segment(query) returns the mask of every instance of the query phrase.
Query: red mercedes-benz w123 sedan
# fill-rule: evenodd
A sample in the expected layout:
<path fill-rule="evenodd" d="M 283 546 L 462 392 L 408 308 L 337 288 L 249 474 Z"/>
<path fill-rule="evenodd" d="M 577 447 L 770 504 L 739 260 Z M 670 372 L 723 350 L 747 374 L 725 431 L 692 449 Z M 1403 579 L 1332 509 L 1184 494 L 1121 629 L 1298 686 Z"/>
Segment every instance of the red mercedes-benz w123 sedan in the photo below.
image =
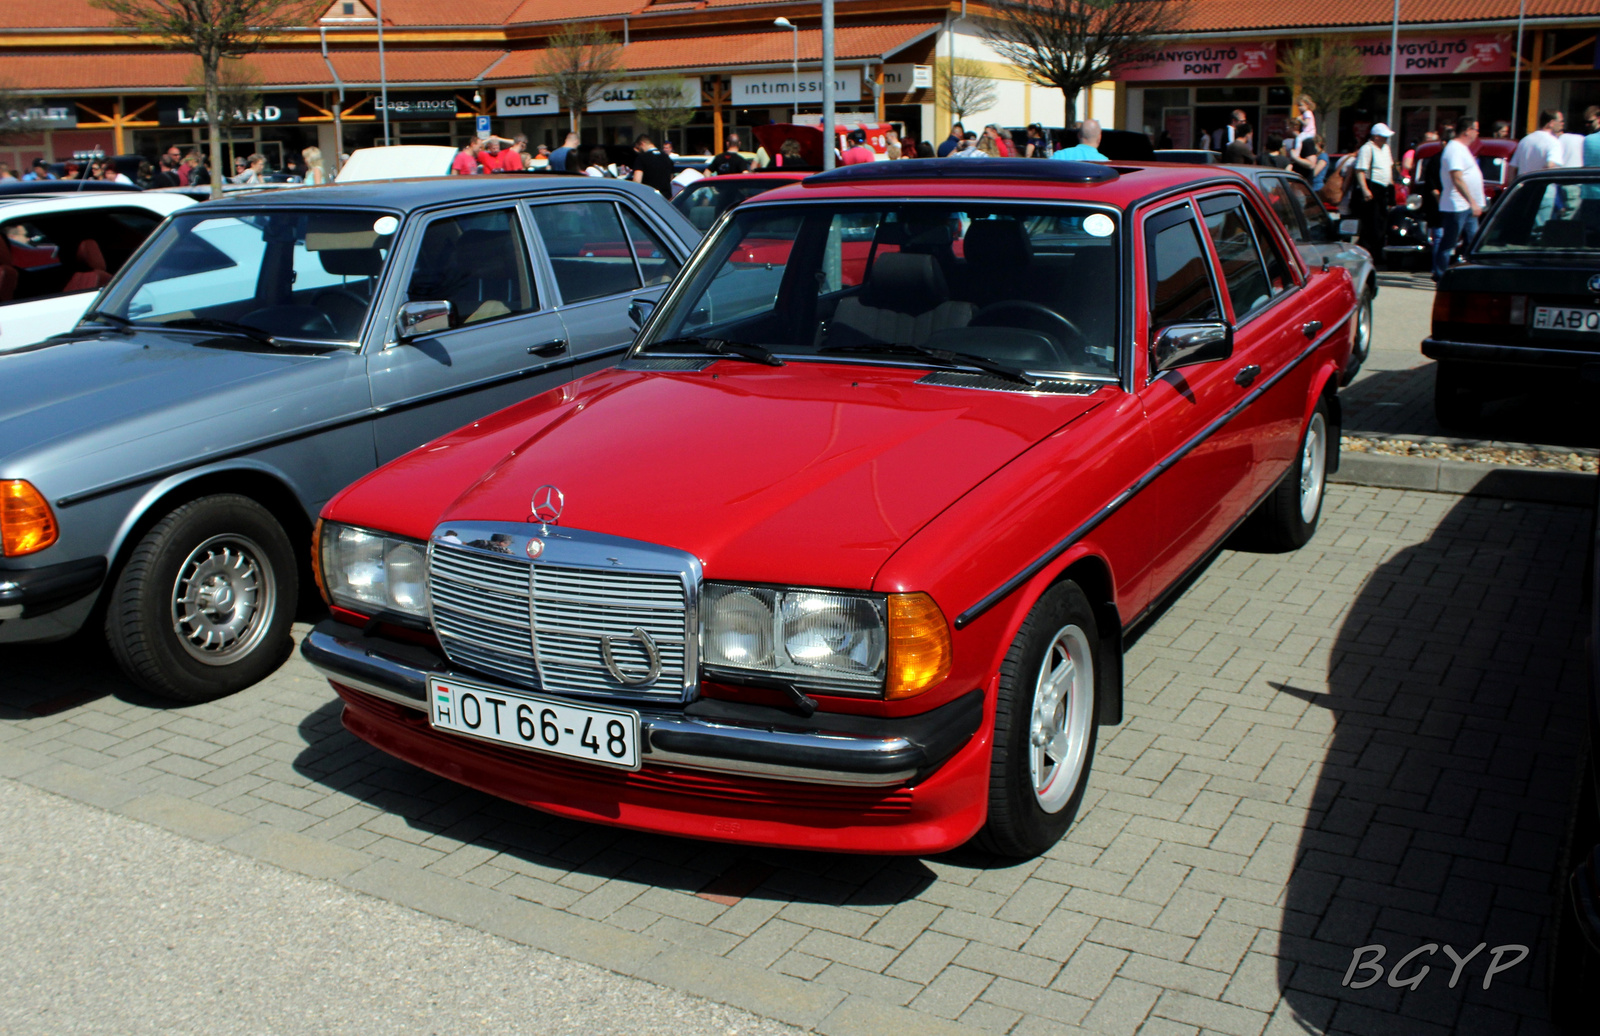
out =
<path fill-rule="evenodd" d="M 934 853 L 974 839 L 1003 855 L 1039 854 L 1064 834 L 1084 794 L 1099 725 L 1122 719 L 1122 638 L 1240 525 L 1267 549 L 1295 548 L 1313 535 L 1339 444 L 1336 387 L 1350 353 L 1356 291 L 1342 268 L 1307 269 L 1257 189 L 1229 170 L 1013 160 L 937 160 L 849 167 L 753 198 L 724 218 L 659 301 L 623 363 L 492 415 L 399 459 L 346 489 L 324 509 L 318 537 L 319 579 L 334 613 L 304 641 L 304 653 L 345 699 L 345 726 L 377 747 L 452 780 L 555 814 L 650 831 L 767 845 L 871 852 Z"/>

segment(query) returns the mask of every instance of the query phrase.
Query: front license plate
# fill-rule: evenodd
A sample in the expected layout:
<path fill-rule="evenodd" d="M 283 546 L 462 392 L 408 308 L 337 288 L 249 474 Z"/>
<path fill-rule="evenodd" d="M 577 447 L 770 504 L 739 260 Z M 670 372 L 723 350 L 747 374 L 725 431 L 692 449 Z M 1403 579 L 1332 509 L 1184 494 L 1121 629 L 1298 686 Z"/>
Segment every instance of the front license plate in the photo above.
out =
<path fill-rule="evenodd" d="M 519 694 L 475 684 L 430 678 L 428 688 L 430 723 L 435 728 L 592 763 L 631 770 L 639 770 L 640 715 L 628 710 L 572 704 L 566 701 Z"/>
<path fill-rule="evenodd" d="M 1600 309 L 1557 307 L 1540 306 L 1535 308 L 1533 327 L 1538 330 L 1552 330 L 1574 332 L 1600 333 Z"/>

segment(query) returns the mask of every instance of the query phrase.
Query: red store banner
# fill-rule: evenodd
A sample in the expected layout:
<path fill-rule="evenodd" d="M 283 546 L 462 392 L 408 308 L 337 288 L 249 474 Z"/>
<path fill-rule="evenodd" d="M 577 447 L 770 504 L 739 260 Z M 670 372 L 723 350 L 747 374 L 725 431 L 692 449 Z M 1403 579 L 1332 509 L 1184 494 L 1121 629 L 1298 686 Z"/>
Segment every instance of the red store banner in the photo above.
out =
<path fill-rule="evenodd" d="M 1398 42 L 1395 69 L 1397 75 L 1431 75 L 1467 73 L 1502 73 L 1511 71 L 1512 38 L 1509 34 L 1487 35 L 1440 34 L 1417 36 L 1401 36 Z M 1354 44 L 1364 57 L 1364 73 L 1371 76 L 1388 76 L 1390 69 L 1390 37 L 1355 38 Z"/>
<path fill-rule="evenodd" d="M 1274 40 L 1242 42 L 1209 42 L 1190 45 L 1174 44 L 1139 53 L 1126 65 L 1116 71 L 1113 78 L 1124 81 L 1180 80 L 1187 79 L 1217 80 L 1277 78 L 1277 45 Z"/>

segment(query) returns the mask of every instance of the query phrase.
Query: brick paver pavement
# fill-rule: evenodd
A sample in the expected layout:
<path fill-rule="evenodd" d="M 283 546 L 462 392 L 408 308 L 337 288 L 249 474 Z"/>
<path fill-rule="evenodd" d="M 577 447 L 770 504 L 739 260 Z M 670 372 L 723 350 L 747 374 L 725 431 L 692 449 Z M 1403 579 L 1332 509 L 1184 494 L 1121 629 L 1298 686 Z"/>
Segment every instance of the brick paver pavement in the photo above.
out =
<path fill-rule="evenodd" d="M 103 655 L 77 644 L 8 650 L 0 707 L 0 773 L 515 939 L 825 1032 L 1200 1033 L 1544 1032 L 1542 990 L 1557 857 L 1580 751 L 1583 682 L 1579 589 L 1589 513 L 1579 509 L 1333 485 L 1318 537 L 1296 554 L 1225 552 L 1129 647 L 1127 722 L 1103 732 L 1085 808 L 1067 838 L 1038 861 L 998 864 L 968 850 L 934 858 L 876 858 L 759 850 L 631 833 L 546 817 L 461 788 L 391 760 L 343 732 L 334 695 L 297 657 L 261 686 L 208 705 L 167 709 L 126 688 Z M 1429 943 L 1441 948 L 1410 960 L 1394 981 L 1428 970 L 1418 985 L 1343 985 L 1357 947 L 1384 946 L 1383 969 Z"/>

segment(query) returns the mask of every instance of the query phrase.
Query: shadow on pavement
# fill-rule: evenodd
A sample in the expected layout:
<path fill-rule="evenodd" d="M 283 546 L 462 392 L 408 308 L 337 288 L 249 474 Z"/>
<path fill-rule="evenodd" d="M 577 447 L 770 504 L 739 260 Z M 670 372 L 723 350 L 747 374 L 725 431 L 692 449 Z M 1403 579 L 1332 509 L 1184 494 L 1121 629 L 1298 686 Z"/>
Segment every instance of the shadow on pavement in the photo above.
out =
<path fill-rule="evenodd" d="M 1575 378 L 1545 376 L 1529 385 L 1507 380 L 1503 395 L 1486 403 L 1480 417 L 1468 425 L 1445 428 L 1435 419 L 1433 407 L 1435 364 L 1431 362 L 1410 369 L 1373 371 L 1341 392 L 1345 435 L 1423 435 L 1577 447 L 1600 447 L 1600 424 L 1594 417 L 1600 398 L 1600 387 L 1580 384 Z"/>
<path fill-rule="evenodd" d="M 440 835 L 512 857 L 550 872 L 545 880 L 554 881 L 567 872 L 600 879 L 614 879 L 701 895 L 719 903 L 744 898 L 833 905 L 882 906 L 916 897 L 939 877 L 924 859 L 764 849 L 641 833 L 557 817 L 463 787 L 388 756 L 347 732 L 341 724 L 342 700 L 332 700 L 307 717 L 298 728 L 307 745 L 292 765 L 304 776 L 403 820 L 413 832 Z M 998 866 L 978 852 L 960 851 L 938 858 L 955 868 L 980 870 Z"/>
<path fill-rule="evenodd" d="M 35 644 L 3 644 L 5 675 L 0 681 L 0 721 L 30 719 L 54 714 L 109 696 L 127 703 L 158 710 L 191 707 L 190 703 L 175 702 L 150 695 L 130 682 L 119 669 L 98 628 L 84 630 L 63 641 Z"/>
<path fill-rule="evenodd" d="M 1558 859 L 1574 788 L 1583 729 L 1583 618 L 1580 598 L 1587 511 L 1467 498 L 1450 511 L 1431 540 L 1403 550 L 1371 574 L 1337 633 L 1326 690 L 1274 686 L 1331 714 L 1332 732 L 1286 890 L 1278 973 L 1282 995 L 1308 1029 L 1331 1033 L 1486 1033 L 1543 1031 L 1545 979 Z M 1345 981 L 1358 947 L 1383 946 L 1377 982 L 1355 989 L 1377 972 L 1360 967 Z M 1502 970 L 1483 988 L 1496 946 L 1526 946 L 1527 958 L 1502 950 Z M 1453 964 L 1442 948 L 1447 944 L 1463 958 L 1484 943 L 1450 989 Z M 1436 952 L 1419 955 L 1393 974 L 1404 955 L 1431 944 Z M 1389 980 L 1413 979 L 1424 965 L 1430 968 L 1415 989 Z"/>

